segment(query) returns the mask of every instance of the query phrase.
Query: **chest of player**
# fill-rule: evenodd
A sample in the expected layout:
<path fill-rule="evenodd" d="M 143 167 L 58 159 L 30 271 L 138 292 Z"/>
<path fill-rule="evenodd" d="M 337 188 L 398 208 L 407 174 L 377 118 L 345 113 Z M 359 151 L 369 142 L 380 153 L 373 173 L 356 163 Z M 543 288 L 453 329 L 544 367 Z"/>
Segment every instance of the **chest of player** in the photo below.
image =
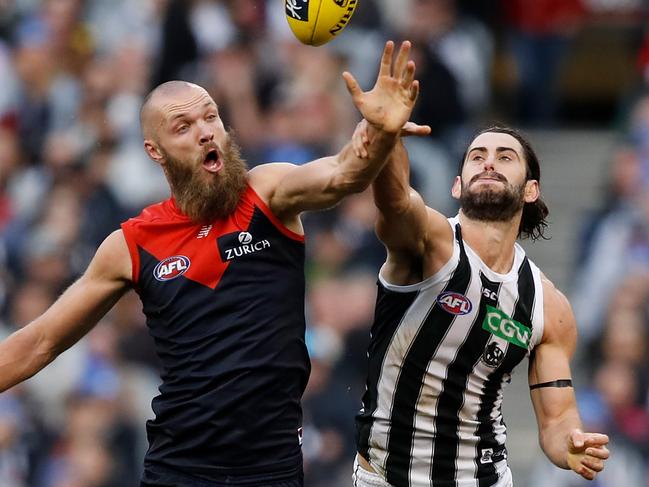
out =
<path fill-rule="evenodd" d="M 418 370 L 426 371 L 425 375 L 435 382 L 446 379 L 462 388 L 467 380 L 475 380 L 478 385 L 494 374 L 509 374 L 529 353 L 536 341 L 535 327 L 539 323 L 534 317 L 534 281 L 528 281 L 529 285 L 516 281 L 503 282 L 489 279 L 478 270 L 466 268 L 464 277 L 456 272 L 454 280 L 442 281 L 427 289 L 419 291 L 400 322 L 391 341 L 394 352 L 387 355 L 394 359 L 394 365 L 405 363 Z"/>
<path fill-rule="evenodd" d="M 254 275 L 269 270 L 268 267 L 301 266 L 303 259 L 303 244 L 287 237 L 280 231 L 260 212 L 256 212 L 245 227 L 238 225 L 236 221 L 218 222 L 207 225 L 196 225 L 185 222 L 168 224 L 166 229 L 156 228 L 156 233 L 138 244 L 140 255 L 139 276 L 138 283 L 140 287 L 157 282 L 164 283 L 179 279 L 188 279 L 214 289 L 218 287 L 224 274 L 244 267 Z"/>
<path fill-rule="evenodd" d="M 150 316 L 164 316 L 176 320 L 185 315 L 207 313 L 214 315 L 228 313 L 234 305 L 260 308 L 273 301 L 281 308 L 282 296 L 289 294 L 303 296 L 303 282 L 304 244 L 287 236 L 279 229 L 261 212 L 256 212 L 244 227 L 235 220 L 208 225 L 195 225 L 185 222 L 171 223 L 163 228 L 159 227 L 146 238 L 138 242 L 139 264 L 137 270 L 137 288 L 144 305 L 144 311 Z"/>

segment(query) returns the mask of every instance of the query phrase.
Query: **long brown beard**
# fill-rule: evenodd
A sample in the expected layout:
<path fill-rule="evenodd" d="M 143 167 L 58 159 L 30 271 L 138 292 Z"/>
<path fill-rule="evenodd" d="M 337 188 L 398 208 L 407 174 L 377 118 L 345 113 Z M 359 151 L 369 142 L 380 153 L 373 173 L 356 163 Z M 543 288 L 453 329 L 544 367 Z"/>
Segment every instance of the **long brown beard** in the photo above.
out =
<path fill-rule="evenodd" d="M 492 222 L 503 222 L 511 220 L 524 205 L 524 193 L 525 183 L 519 186 L 511 184 L 501 174 L 490 174 L 504 183 L 504 190 L 495 190 L 492 188 L 487 188 L 480 191 L 473 191 L 469 188 L 473 182 L 479 178 L 487 175 L 486 172 L 473 177 L 468 184 L 462 184 L 462 190 L 460 198 L 460 206 L 464 214 L 472 220 Z"/>
<path fill-rule="evenodd" d="M 220 154 L 224 166 L 218 173 L 212 174 L 205 171 L 200 167 L 202 160 L 194 164 L 184 163 L 165 154 L 166 158 L 165 172 L 177 204 L 183 213 L 197 223 L 207 223 L 230 216 L 234 212 L 247 183 L 247 164 L 241 157 L 239 148 L 230 134 L 228 136 Z"/>

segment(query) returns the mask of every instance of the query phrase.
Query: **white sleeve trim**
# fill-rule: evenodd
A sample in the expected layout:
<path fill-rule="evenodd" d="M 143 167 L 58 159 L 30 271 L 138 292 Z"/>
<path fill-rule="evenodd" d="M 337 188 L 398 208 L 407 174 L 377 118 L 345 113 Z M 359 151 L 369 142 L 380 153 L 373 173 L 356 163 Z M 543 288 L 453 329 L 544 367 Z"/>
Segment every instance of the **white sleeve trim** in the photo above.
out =
<path fill-rule="evenodd" d="M 388 282 L 382 274 L 385 263 L 379 271 L 378 277 L 379 281 L 383 287 L 390 291 L 402 293 L 407 293 L 424 289 L 437 284 L 450 276 L 452 272 L 459 263 L 460 255 L 460 247 L 457 241 L 455 227 L 451 219 L 448 220 L 453 232 L 453 253 L 449 260 L 443 265 L 441 269 L 431 276 L 417 283 L 406 285 L 398 285 Z"/>

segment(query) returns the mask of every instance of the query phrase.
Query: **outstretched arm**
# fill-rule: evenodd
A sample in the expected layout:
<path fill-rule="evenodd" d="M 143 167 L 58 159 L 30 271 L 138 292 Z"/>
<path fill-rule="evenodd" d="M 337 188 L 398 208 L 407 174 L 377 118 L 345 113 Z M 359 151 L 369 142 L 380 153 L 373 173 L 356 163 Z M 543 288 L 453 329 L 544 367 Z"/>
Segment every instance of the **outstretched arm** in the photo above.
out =
<path fill-rule="evenodd" d="M 69 348 L 91 329 L 130 287 L 131 269 L 131 260 L 121 231 L 116 231 L 103 242 L 83 276 L 67 289 L 63 294 L 43 315 L 11 335 L 0 343 L 0 392 L 5 390 L 34 375 L 57 357 L 61 353 Z"/>
<path fill-rule="evenodd" d="M 410 171 L 408 154 L 402 140 L 399 140 L 389 157 L 387 162 L 372 184 L 374 201 L 378 211 L 376 226 L 377 235 L 387 248 L 388 257 L 382 273 L 392 284 L 407 284 L 419 281 L 433 273 L 449 259 L 452 253 L 452 231 L 445 216 L 427 206 L 419 193 L 410 186 Z M 369 157 L 368 149 L 375 131 L 364 119 L 358 125 L 352 139 L 356 153 L 362 157 Z M 409 121 L 402 127 L 401 137 L 416 135 L 427 135 L 430 131 L 430 127 L 417 125 Z"/>
<path fill-rule="evenodd" d="M 336 155 L 320 159 L 301 166 L 293 166 L 289 164 L 272 164 L 259 166 L 250 172 L 250 181 L 254 188 L 266 198 L 272 211 L 285 221 L 289 221 L 304 211 L 328 208 L 336 204 L 346 195 L 364 190 L 377 175 L 385 163 L 388 155 L 396 143 L 399 131 L 410 115 L 418 94 L 419 84 L 414 78 L 415 64 L 409 59 L 410 43 L 404 42 L 393 62 L 394 43 L 386 43 L 381 62 L 379 74 L 375 86 L 369 92 L 363 92 L 352 75 L 346 72 L 343 76 L 355 105 L 377 132 L 370 145 L 370 156 L 366 159 L 356 156 L 350 142 Z"/>
<path fill-rule="evenodd" d="M 597 433 L 586 433 L 582 431 L 582 424 L 578 413 L 574 391 L 572 387 L 569 362 L 574 352 L 576 344 L 576 326 L 574 316 L 567 300 L 549 281 L 543 279 L 545 324 L 544 335 L 541 343 L 535 348 L 530 362 L 529 379 L 532 401 L 538 422 L 540 444 L 549 459 L 556 465 L 565 469 L 571 469 L 586 479 L 591 480 L 604 468 L 604 462 L 609 456 L 607 446 L 608 436 Z"/>

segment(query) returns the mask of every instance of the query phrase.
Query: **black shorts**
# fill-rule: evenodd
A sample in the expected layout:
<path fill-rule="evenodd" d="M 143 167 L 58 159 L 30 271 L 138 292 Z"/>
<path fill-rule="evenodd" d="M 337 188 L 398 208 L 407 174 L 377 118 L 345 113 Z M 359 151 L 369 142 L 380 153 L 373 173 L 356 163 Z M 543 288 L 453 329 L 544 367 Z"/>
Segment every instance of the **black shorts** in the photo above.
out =
<path fill-rule="evenodd" d="M 209 480 L 197 477 L 158 465 L 146 464 L 144 470 L 139 487 L 253 487 L 304 487 L 303 476 L 301 469 L 297 472 L 293 474 L 264 474 L 240 476 L 224 476 L 219 479 Z"/>

